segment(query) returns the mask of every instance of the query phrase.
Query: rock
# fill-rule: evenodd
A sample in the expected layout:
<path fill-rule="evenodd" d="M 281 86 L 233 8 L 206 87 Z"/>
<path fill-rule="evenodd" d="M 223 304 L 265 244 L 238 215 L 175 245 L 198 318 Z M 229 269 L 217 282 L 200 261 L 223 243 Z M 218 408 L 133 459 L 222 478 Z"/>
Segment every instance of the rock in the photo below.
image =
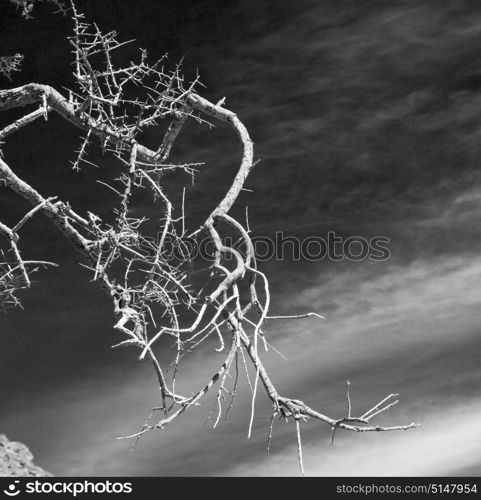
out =
<path fill-rule="evenodd" d="M 9 441 L 5 435 L 0 434 L 0 477 L 22 476 L 20 477 L 34 476 L 38 477 L 43 476 L 53 476 L 33 463 L 33 456 L 29 449 L 24 445 L 22 443 Z"/>

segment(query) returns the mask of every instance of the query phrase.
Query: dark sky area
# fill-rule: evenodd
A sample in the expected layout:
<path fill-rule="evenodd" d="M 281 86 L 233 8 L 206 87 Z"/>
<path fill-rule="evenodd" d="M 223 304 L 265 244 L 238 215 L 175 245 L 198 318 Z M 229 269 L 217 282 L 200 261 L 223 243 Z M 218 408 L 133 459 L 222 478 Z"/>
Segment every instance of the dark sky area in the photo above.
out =
<path fill-rule="evenodd" d="M 297 237 L 337 235 L 390 238 L 388 261 L 296 261 L 289 257 L 261 264 L 271 280 L 273 313 L 318 312 L 327 319 L 269 324 L 266 335 L 288 361 L 270 352 L 265 361 L 280 391 L 337 418 L 345 414 L 345 379 L 350 379 L 354 411 L 362 412 L 391 392 L 400 392 L 400 404 L 378 420 L 383 424 L 422 423 L 419 429 L 403 433 L 340 434 L 331 449 L 329 428 L 313 421 L 303 428 L 305 470 L 310 475 L 479 475 L 481 471 L 481 330 L 481 7 L 477 1 L 307 0 L 288 1 L 77 0 L 77 7 L 105 31 L 116 29 L 120 39 L 137 39 L 126 58 L 141 46 L 155 59 L 168 52 L 172 66 L 182 58 L 187 79 L 201 74 L 200 93 L 215 103 L 225 95 L 225 106 L 239 114 L 255 142 L 255 156 L 260 159 L 232 213 L 241 219 L 247 206 L 254 235 L 273 236 L 277 230 Z M 115 438 L 137 431 L 159 397 L 150 368 L 136 360 L 136 352 L 109 348 L 120 340 L 114 329 L 110 302 L 79 264 L 79 257 L 48 223 L 37 216 L 22 236 L 22 251 L 33 258 L 49 258 L 61 267 L 37 273 L 35 287 L 21 295 L 23 307 L 0 317 L 0 432 L 31 447 L 38 464 L 56 475 L 297 475 L 296 435 L 291 425 L 275 423 L 270 457 L 265 452 L 270 410 L 267 398 L 259 394 L 252 438 L 247 439 L 251 399 L 246 381 L 227 423 L 203 425 L 216 398 L 206 399 L 202 407 L 186 413 L 163 432 L 150 433 L 129 453 L 131 442 Z M 111 196 L 96 180 L 110 179 L 116 166 L 106 158 L 100 170 L 86 168 L 76 174 L 69 163 L 79 145 L 79 131 L 53 115 L 17 133 L 4 147 L 5 162 L 46 196 L 58 195 L 80 211 L 107 212 Z M 0 54 L 24 53 L 23 71 L 1 82 L 2 89 L 33 82 L 49 84 L 61 91 L 71 86 L 70 19 L 53 14 L 48 4 L 36 7 L 33 20 L 24 21 L 7 0 L 0 0 Z M 236 137 L 223 125 L 212 130 L 191 122 L 182 130 L 173 158 L 205 163 L 186 195 L 188 221 L 195 227 L 221 198 L 237 169 L 240 152 Z M 219 357 L 208 345 L 184 360 L 180 383 L 188 393 L 208 378 Z M 0 186 L 0 221 L 12 223 L 25 212 L 26 204 Z M 165 182 L 172 189 L 183 185 L 186 178 L 172 174 Z M 19 116 L 16 111 L 0 117 L 0 127 Z M 136 211 L 149 210 L 140 199 Z"/>

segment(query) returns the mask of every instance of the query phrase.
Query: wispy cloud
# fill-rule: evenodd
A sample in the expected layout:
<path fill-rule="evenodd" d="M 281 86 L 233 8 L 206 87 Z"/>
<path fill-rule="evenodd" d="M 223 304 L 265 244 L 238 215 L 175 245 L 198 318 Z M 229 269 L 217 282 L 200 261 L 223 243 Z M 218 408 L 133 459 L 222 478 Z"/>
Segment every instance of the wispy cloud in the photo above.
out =
<path fill-rule="evenodd" d="M 401 403 L 380 421 L 384 423 L 421 422 L 421 429 L 397 434 L 376 434 L 372 436 L 340 435 L 333 450 L 329 446 L 329 428 L 312 422 L 304 430 L 306 468 L 309 474 L 346 475 L 449 474 L 475 464 L 479 456 L 477 416 L 481 408 L 476 389 L 481 372 L 478 361 L 479 341 L 481 264 L 476 259 L 457 258 L 446 260 L 416 262 L 406 267 L 394 266 L 387 272 L 377 274 L 362 266 L 345 273 L 322 276 L 309 288 L 283 297 L 283 307 L 293 310 L 305 305 L 325 313 L 327 320 L 270 324 L 267 336 L 289 359 L 288 363 L 271 353 L 265 357 L 273 378 L 282 393 L 302 399 L 325 413 L 341 417 L 345 411 L 344 386 L 346 378 L 352 379 L 353 411 L 363 411 L 390 392 L 401 392 Z M 114 439 L 136 430 L 142 423 L 158 396 L 147 371 L 129 372 L 123 377 L 113 369 L 94 372 L 82 381 L 44 397 L 33 398 L 31 415 L 16 415 L 14 420 L 23 419 L 25 427 L 32 416 L 39 423 L 28 438 L 42 449 L 42 464 L 57 474 L 72 475 L 105 475 L 128 474 L 151 475 L 289 475 L 297 473 L 294 431 L 291 426 L 276 424 L 271 458 L 263 460 L 270 404 L 259 394 L 253 439 L 246 439 L 250 402 L 246 384 L 228 423 L 213 431 L 202 425 L 214 403 L 212 397 L 199 409 L 192 410 L 161 433 L 152 433 L 143 438 L 133 453 L 127 452 L 132 443 Z M 194 390 L 208 375 L 216 360 L 210 355 L 199 355 L 185 362 L 182 383 L 185 390 Z M 450 449 L 451 459 L 442 454 L 441 449 Z"/>

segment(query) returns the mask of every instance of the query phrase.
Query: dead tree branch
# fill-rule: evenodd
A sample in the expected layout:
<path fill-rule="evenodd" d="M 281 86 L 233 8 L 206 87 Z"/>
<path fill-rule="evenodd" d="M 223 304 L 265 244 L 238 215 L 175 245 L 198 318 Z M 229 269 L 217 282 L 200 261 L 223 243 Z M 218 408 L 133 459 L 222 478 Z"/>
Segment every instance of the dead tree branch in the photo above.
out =
<path fill-rule="evenodd" d="M 163 58 L 150 64 L 146 51 L 140 50 L 138 61 L 119 66 L 114 55 L 125 43 L 118 41 L 115 31 L 104 35 L 95 24 L 88 23 L 72 2 L 73 34 L 69 41 L 73 52 L 75 89 L 66 97 L 49 85 L 34 83 L 0 91 L 0 111 L 31 106 L 39 107 L 0 130 L 0 139 L 9 138 L 41 116 L 54 112 L 85 133 L 74 164 L 77 169 L 88 163 L 86 156 L 97 138 L 103 150 L 118 159 L 122 172 L 110 187 L 119 198 L 113 209 L 114 219 L 109 223 L 90 211 L 80 215 L 67 203 L 55 198 L 46 198 L 16 174 L 4 160 L 0 158 L 0 181 L 34 207 L 12 229 L 0 222 L 0 232 L 8 239 L 10 263 L 0 263 L 0 300 L 3 306 L 14 304 L 13 291 L 29 286 L 32 267 L 51 263 L 23 260 L 18 247 L 18 233 L 35 214 L 46 216 L 82 256 L 94 282 L 100 285 L 110 297 L 115 318 L 114 327 L 123 338 L 116 346 L 136 347 L 140 359 L 150 359 L 160 388 L 162 417 L 154 424 L 149 418 L 140 431 L 127 437 L 138 437 L 151 430 L 163 429 L 186 411 L 198 405 L 209 390 L 218 382 L 216 426 L 221 417 L 226 394 L 234 397 L 237 384 L 239 355 L 246 364 L 245 351 L 255 371 L 253 385 L 249 437 L 254 420 L 256 392 L 260 382 L 272 403 L 273 415 L 295 421 L 301 470 L 303 466 L 300 422 L 314 419 L 329 425 L 334 431 L 373 432 L 412 429 L 416 424 L 383 427 L 370 425 L 371 420 L 397 403 L 391 395 L 357 418 L 352 416 L 349 386 L 346 395 L 348 403 L 347 417 L 336 419 L 320 413 L 301 401 L 280 395 L 265 369 L 258 346 L 260 340 L 267 346 L 265 327 L 268 321 L 320 316 L 316 313 L 287 316 L 271 316 L 269 280 L 258 268 L 250 231 L 229 214 L 255 164 L 253 144 L 247 129 L 235 113 L 223 107 L 222 100 L 215 104 L 195 93 L 196 80 L 186 84 L 179 64 L 173 71 L 165 69 Z M 215 249 L 209 277 L 201 290 L 193 288 L 190 271 L 190 257 L 172 259 L 168 244 L 184 256 L 187 227 L 183 205 L 181 215 L 168 197 L 162 185 L 162 173 L 176 169 L 193 176 L 195 164 L 174 165 L 166 162 L 184 125 L 188 119 L 219 122 L 229 125 L 238 138 L 242 151 L 238 169 L 230 187 L 200 227 L 190 229 L 189 238 L 198 239 L 203 234 L 210 239 Z M 215 340 L 218 352 L 225 351 L 230 339 L 230 345 L 217 371 L 191 396 L 179 395 L 174 387 L 180 359 L 208 338 Z M 134 193 L 149 192 L 158 217 L 157 237 L 144 231 L 145 218 L 135 216 L 130 208 Z M 164 346 L 161 339 L 170 339 L 174 344 L 173 374 L 167 378 L 167 369 L 161 365 L 155 352 Z M 157 148 L 151 149 L 142 144 L 142 133 L 149 128 L 157 128 L 165 119 L 169 125 Z M 234 365 L 236 372 L 234 389 L 229 391 L 224 383 Z M 231 246 L 224 243 L 227 231 L 234 232 L 241 245 Z"/>

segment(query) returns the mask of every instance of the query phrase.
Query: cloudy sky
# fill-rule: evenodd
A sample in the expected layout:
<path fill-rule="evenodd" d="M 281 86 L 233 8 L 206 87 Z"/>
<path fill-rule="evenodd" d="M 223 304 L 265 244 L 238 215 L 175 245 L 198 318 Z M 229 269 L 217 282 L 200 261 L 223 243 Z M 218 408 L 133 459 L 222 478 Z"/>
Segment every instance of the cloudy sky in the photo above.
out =
<path fill-rule="evenodd" d="M 481 365 L 481 168 L 481 7 L 474 1 L 299 0 L 295 2 L 102 0 L 77 0 L 78 7 L 105 29 L 116 29 L 121 39 L 133 38 L 154 57 L 168 51 L 173 64 L 183 56 L 188 77 L 198 69 L 206 88 L 200 92 L 214 102 L 226 96 L 226 106 L 235 111 L 251 132 L 260 162 L 233 212 L 240 218 L 248 204 L 250 224 L 257 235 L 326 236 L 330 230 L 342 236 L 389 237 L 390 259 L 383 261 L 296 261 L 289 257 L 262 263 L 271 280 L 273 311 L 285 314 L 314 310 L 326 318 L 268 324 L 269 341 L 288 359 L 269 352 L 265 361 L 280 391 L 334 417 L 345 416 L 345 380 L 350 379 L 353 411 L 362 413 L 391 392 L 400 393 L 400 404 L 379 419 L 381 424 L 421 423 L 416 431 L 368 435 L 340 433 L 331 448 L 329 427 L 315 422 L 303 425 L 304 463 L 308 475 L 478 475 L 481 471 Z M 297 475 L 296 436 L 291 425 L 276 421 L 270 457 L 265 456 L 270 410 L 267 398 L 259 395 L 253 435 L 247 440 L 250 400 L 246 381 L 227 423 L 204 425 L 214 402 L 212 394 L 199 409 L 188 412 L 162 433 L 150 433 L 130 452 L 131 442 L 115 439 L 138 429 L 159 397 L 149 367 L 137 362 L 134 352 L 109 349 L 117 340 L 108 299 L 90 283 L 70 248 L 47 223 L 37 218 L 23 238 L 23 247 L 59 263 L 60 268 L 39 274 L 34 289 L 21 296 L 24 308 L 0 317 L 0 432 L 31 447 L 38 464 L 57 475 Z M 44 194 L 56 194 L 78 206 L 100 212 L 108 207 L 108 194 L 94 181 L 110 177 L 110 169 L 73 173 L 69 164 L 79 133 L 54 117 L 21 132 L 5 146 L 5 160 Z M 34 82 L 70 87 L 68 21 L 45 7 L 37 9 L 35 20 L 23 21 L 9 4 L 2 0 L 0 20 L 1 51 L 25 53 L 24 71 L 3 86 Z M 221 126 L 212 131 L 188 124 L 179 140 L 174 157 L 206 162 L 186 197 L 193 225 L 219 200 L 235 170 L 239 149 L 229 130 Z M 207 346 L 184 360 L 181 385 L 193 392 L 220 359 Z M 0 189 L 0 213 L 3 221 L 15 221 L 26 206 L 4 188 Z M 167 181 L 175 188 L 185 181 L 174 176 Z"/>

